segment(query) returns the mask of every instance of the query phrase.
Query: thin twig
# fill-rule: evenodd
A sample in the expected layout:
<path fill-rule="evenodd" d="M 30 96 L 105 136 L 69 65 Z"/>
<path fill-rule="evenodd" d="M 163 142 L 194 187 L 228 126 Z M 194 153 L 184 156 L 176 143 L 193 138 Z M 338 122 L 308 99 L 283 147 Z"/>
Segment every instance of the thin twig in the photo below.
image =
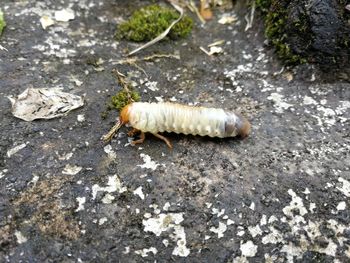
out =
<path fill-rule="evenodd" d="M 255 11 L 255 2 L 254 0 L 251 8 L 250 18 L 248 18 L 248 13 L 245 17 L 245 21 L 246 19 L 247 24 L 245 28 L 245 31 L 249 30 L 252 27 L 254 19 Z"/>
<path fill-rule="evenodd" d="M 180 59 L 180 56 L 176 54 L 154 54 L 149 56 L 143 57 L 142 58 L 136 57 L 128 58 L 116 61 L 111 61 L 113 64 L 113 62 L 117 64 L 133 64 L 140 61 L 151 61 L 158 58 L 169 58 Z"/>
<path fill-rule="evenodd" d="M 202 16 L 192 0 L 189 2 L 191 3 L 186 3 L 187 7 L 193 12 L 195 13 L 201 22 L 203 24 L 207 23 L 206 22 L 204 18 Z"/>
<path fill-rule="evenodd" d="M 138 48 L 132 51 L 128 54 L 128 56 L 132 55 L 148 47 L 153 45 L 161 40 L 166 37 L 174 25 L 178 23 L 183 17 L 184 12 L 182 8 L 171 1 L 170 2 L 173 6 L 180 14 L 179 18 L 172 22 L 168 28 L 161 34 L 154 39 L 150 41 Z"/>
<path fill-rule="evenodd" d="M 112 140 L 113 137 L 122 126 L 124 124 L 118 119 L 116 124 L 111 128 L 109 132 L 101 137 L 101 139 L 105 142 L 103 143 L 107 143 Z"/>

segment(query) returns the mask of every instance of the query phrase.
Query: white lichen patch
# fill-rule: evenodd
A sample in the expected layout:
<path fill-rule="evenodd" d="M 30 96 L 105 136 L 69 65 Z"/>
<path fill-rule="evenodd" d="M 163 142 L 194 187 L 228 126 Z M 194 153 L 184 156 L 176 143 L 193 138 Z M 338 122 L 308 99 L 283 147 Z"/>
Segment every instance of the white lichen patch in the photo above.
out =
<path fill-rule="evenodd" d="M 78 114 L 77 117 L 77 121 L 80 122 L 84 122 L 85 121 L 85 117 L 84 114 Z"/>
<path fill-rule="evenodd" d="M 115 160 L 117 156 L 115 151 L 113 149 L 111 145 L 109 144 L 104 147 L 104 152 L 108 154 L 108 156 L 111 160 Z"/>
<path fill-rule="evenodd" d="M 18 244 L 22 244 L 26 242 L 27 242 L 27 238 L 19 231 L 15 231 L 15 233 L 14 233 L 17 239 Z"/>
<path fill-rule="evenodd" d="M 148 89 L 152 91 L 156 91 L 158 90 L 157 86 L 157 82 L 153 81 L 154 82 L 149 81 L 151 82 L 146 82 L 145 84 Z"/>
<path fill-rule="evenodd" d="M 341 211 L 346 209 L 346 203 L 347 202 L 343 201 L 339 203 L 338 204 L 336 208 L 338 211 Z"/>
<path fill-rule="evenodd" d="M 262 243 L 265 244 L 276 244 L 282 242 L 283 238 L 282 233 L 278 230 L 271 226 L 269 226 L 270 233 L 266 235 L 262 238 Z"/>
<path fill-rule="evenodd" d="M 316 105 L 318 104 L 316 100 L 315 101 L 312 97 L 306 96 L 303 98 L 303 104 L 308 105 Z"/>
<path fill-rule="evenodd" d="M 64 168 L 62 172 L 62 174 L 69 175 L 75 175 L 79 173 L 82 169 L 82 167 L 74 165 L 67 164 Z"/>
<path fill-rule="evenodd" d="M 342 185 L 341 187 L 337 187 L 338 190 L 343 193 L 346 197 L 350 197 L 350 182 L 341 177 L 340 178 L 339 176 L 338 181 L 343 184 Z"/>
<path fill-rule="evenodd" d="M 108 221 L 109 220 L 105 217 L 103 217 L 99 219 L 98 223 L 99 225 L 103 225 L 104 223 Z"/>
<path fill-rule="evenodd" d="M 105 204 L 111 204 L 115 199 L 115 197 L 109 193 L 106 193 L 102 199 L 101 202 Z"/>
<path fill-rule="evenodd" d="M 141 250 L 137 250 L 136 249 L 135 254 L 142 256 L 140 257 L 147 257 L 151 251 L 152 252 L 154 256 L 155 255 L 159 252 L 158 251 L 155 247 L 151 247 L 149 248 L 145 248 Z"/>
<path fill-rule="evenodd" d="M 225 233 L 227 229 L 227 225 L 225 223 L 221 222 L 219 222 L 219 224 L 217 228 L 213 227 L 212 226 L 209 230 L 212 232 L 217 234 L 218 236 L 218 238 L 222 238 L 224 235 L 224 231 Z"/>
<path fill-rule="evenodd" d="M 86 197 L 77 197 L 76 199 L 78 203 L 78 206 L 76 210 L 74 211 L 77 212 L 84 210 L 84 205 L 86 201 Z"/>
<path fill-rule="evenodd" d="M 135 195 L 139 196 L 143 201 L 145 198 L 145 196 L 142 190 L 142 186 L 138 187 L 137 189 L 133 191 L 134 195 Z"/>
<path fill-rule="evenodd" d="M 255 225 L 257 226 L 249 226 L 248 229 L 249 232 L 253 238 L 257 236 L 257 235 L 261 235 L 262 233 L 262 231 L 259 225 Z"/>
<path fill-rule="evenodd" d="M 253 257 L 255 256 L 257 252 L 258 246 L 254 244 L 251 240 L 250 240 L 245 243 L 241 243 L 240 248 L 242 255 L 242 256 L 247 257 Z"/>
<path fill-rule="evenodd" d="M 44 30 L 55 23 L 53 19 L 49 16 L 47 15 L 45 15 L 40 18 L 40 22 L 42 26 L 42 27 Z"/>
<path fill-rule="evenodd" d="M 55 11 L 54 16 L 56 21 L 65 22 L 67 22 L 74 19 L 75 17 L 74 11 L 71 9 L 61 9 L 63 10 Z"/>
<path fill-rule="evenodd" d="M 7 151 L 7 157 L 10 158 L 10 157 L 26 147 L 27 145 L 26 143 L 22 143 L 22 144 L 16 146 L 12 148 Z"/>
<path fill-rule="evenodd" d="M 271 93 L 271 95 L 266 99 L 273 101 L 274 103 L 275 111 L 278 113 L 282 113 L 286 110 L 293 106 L 293 105 L 286 102 L 283 95 L 279 93 Z"/>
<path fill-rule="evenodd" d="M 127 191 L 127 188 L 123 186 L 118 176 L 116 175 L 112 175 L 114 176 L 110 176 L 108 180 L 107 186 L 103 187 L 100 186 L 96 184 L 92 186 L 92 195 L 93 199 L 95 199 L 98 192 L 101 191 L 109 193 L 117 192 L 120 193 Z"/>
<path fill-rule="evenodd" d="M 160 236 L 163 232 L 167 232 L 173 229 L 173 233 L 169 236 L 177 244 L 172 253 L 174 255 L 182 257 L 186 257 L 190 254 L 190 250 L 186 247 L 186 235 L 184 229 L 180 224 L 183 220 L 183 213 L 170 213 L 166 214 L 162 213 L 155 217 L 151 217 L 147 218 L 145 213 L 146 219 L 143 220 L 144 230 L 146 232 L 153 232 L 156 236 Z"/>
<path fill-rule="evenodd" d="M 221 210 L 216 208 L 212 208 L 212 213 L 213 215 L 217 215 L 217 217 L 222 217 L 220 216 L 224 215 L 225 211 L 225 209 L 221 209 Z"/>
<path fill-rule="evenodd" d="M 283 213 L 288 216 L 291 217 L 293 217 L 294 216 L 293 211 L 294 211 L 298 210 L 300 215 L 303 216 L 308 213 L 307 209 L 304 206 L 302 199 L 291 189 L 290 190 L 289 188 L 288 193 L 292 198 L 292 199 L 289 205 L 283 208 Z"/>
<path fill-rule="evenodd" d="M 142 168 L 147 169 L 156 170 L 156 169 L 159 165 L 159 164 L 152 160 L 151 161 L 151 157 L 149 155 L 141 153 L 140 156 L 143 159 L 144 163 L 145 164 L 140 165 L 136 165 Z"/>

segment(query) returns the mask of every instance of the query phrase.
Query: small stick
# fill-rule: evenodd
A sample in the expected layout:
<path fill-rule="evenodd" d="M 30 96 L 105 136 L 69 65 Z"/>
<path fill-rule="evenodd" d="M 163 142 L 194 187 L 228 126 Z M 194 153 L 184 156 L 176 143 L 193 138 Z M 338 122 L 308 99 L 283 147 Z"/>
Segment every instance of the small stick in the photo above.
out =
<path fill-rule="evenodd" d="M 118 118 L 117 122 L 110 130 L 107 134 L 103 135 L 101 139 L 106 143 L 107 143 L 112 140 L 113 137 L 122 126 L 123 124 Z"/>
<path fill-rule="evenodd" d="M 252 7 L 251 9 L 250 18 L 248 18 L 248 13 L 245 17 L 245 21 L 246 19 L 247 24 L 245 28 L 245 32 L 246 31 L 251 28 L 254 20 L 255 10 L 255 1 L 253 1 Z"/>

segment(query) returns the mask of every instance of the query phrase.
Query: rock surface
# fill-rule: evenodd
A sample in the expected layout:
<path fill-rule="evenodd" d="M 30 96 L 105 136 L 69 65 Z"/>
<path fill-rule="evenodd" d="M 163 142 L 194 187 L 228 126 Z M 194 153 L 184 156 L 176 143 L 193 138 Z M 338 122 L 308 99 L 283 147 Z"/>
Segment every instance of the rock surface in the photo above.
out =
<path fill-rule="evenodd" d="M 285 69 L 264 45 L 263 29 L 259 20 L 245 33 L 247 8 L 236 7 L 237 23 L 223 26 L 217 22 L 222 14 L 218 11 L 215 19 L 201 27 L 198 22 L 189 38 L 175 42 L 162 42 L 140 53 L 139 57 L 157 53 L 179 53 L 181 60 L 167 59 L 137 63 L 145 72 L 131 65 L 117 65 L 116 60 L 125 59 L 126 49 L 135 49 L 136 44 L 114 40 L 116 24 L 148 1 L 99 1 L 95 0 L 55 1 L 19 1 L 3 0 L 1 4 L 7 18 L 7 27 L 1 39 L 1 45 L 9 50 L 0 50 L 0 132 L 0 262 L 7 262 L 186 262 L 311 262 L 347 262 L 350 256 L 350 221 L 349 217 L 350 179 L 350 100 L 350 84 L 339 80 L 328 84 L 324 75 L 313 66 L 305 65 L 292 69 Z M 137 147 L 129 146 L 125 127 L 109 145 L 103 145 L 99 138 L 113 126 L 117 113 L 110 113 L 104 121 L 99 115 L 105 110 L 107 100 L 120 89 L 111 71 L 116 67 L 133 80 L 144 101 L 168 100 L 237 110 L 250 119 L 253 127 L 251 136 L 244 140 L 234 139 L 225 140 L 169 134 L 175 149 L 169 151 L 164 143 L 148 134 L 144 144 Z M 19 94 L 29 87 L 42 88 L 62 87 L 70 94 L 85 95 L 85 106 L 59 119 L 25 122 L 12 116 L 7 96 Z M 62 9 L 73 10 L 75 19 L 64 22 L 57 22 L 44 30 L 39 19 L 46 14 L 54 19 L 54 12 Z M 199 49 L 224 38 L 223 54 L 208 56 Z M 99 59 L 99 65 L 94 66 L 87 62 L 92 56 Z"/>
<path fill-rule="evenodd" d="M 302 1 L 298 0 L 292 1 L 276 1 L 272 0 L 270 8 L 266 15 L 267 19 L 266 27 L 269 28 L 266 35 L 270 35 L 272 41 L 276 43 L 277 50 L 283 55 L 287 55 L 281 51 L 285 49 L 286 44 L 292 53 L 306 59 L 310 62 L 319 64 L 325 69 L 331 68 L 347 72 L 349 75 L 350 55 L 350 13 L 346 8 L 347 1 L 324 0 L 324 1 L 315 0 L 309 1 Z"/>

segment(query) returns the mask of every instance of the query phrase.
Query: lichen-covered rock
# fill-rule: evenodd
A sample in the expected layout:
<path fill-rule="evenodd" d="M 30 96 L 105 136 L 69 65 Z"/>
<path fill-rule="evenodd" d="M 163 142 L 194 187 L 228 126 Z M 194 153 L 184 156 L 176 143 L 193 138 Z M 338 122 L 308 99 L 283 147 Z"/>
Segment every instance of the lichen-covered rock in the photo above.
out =
<path fill-rule="evenodd" d="M 313 0 L 309 1 L 303 0 L 283 1 L 269 0 L 257 0 L 257 4 L 266 14 L 265 18 L 266 34 L 276 48 L 278 55 L 289 63 L 293 63 L 307 61 L 327 67 L 336 65 L 340 66 L 349 65 L 350 51 L 350 12 L 345 8 L 349 1 L 343 0 Z"/>

